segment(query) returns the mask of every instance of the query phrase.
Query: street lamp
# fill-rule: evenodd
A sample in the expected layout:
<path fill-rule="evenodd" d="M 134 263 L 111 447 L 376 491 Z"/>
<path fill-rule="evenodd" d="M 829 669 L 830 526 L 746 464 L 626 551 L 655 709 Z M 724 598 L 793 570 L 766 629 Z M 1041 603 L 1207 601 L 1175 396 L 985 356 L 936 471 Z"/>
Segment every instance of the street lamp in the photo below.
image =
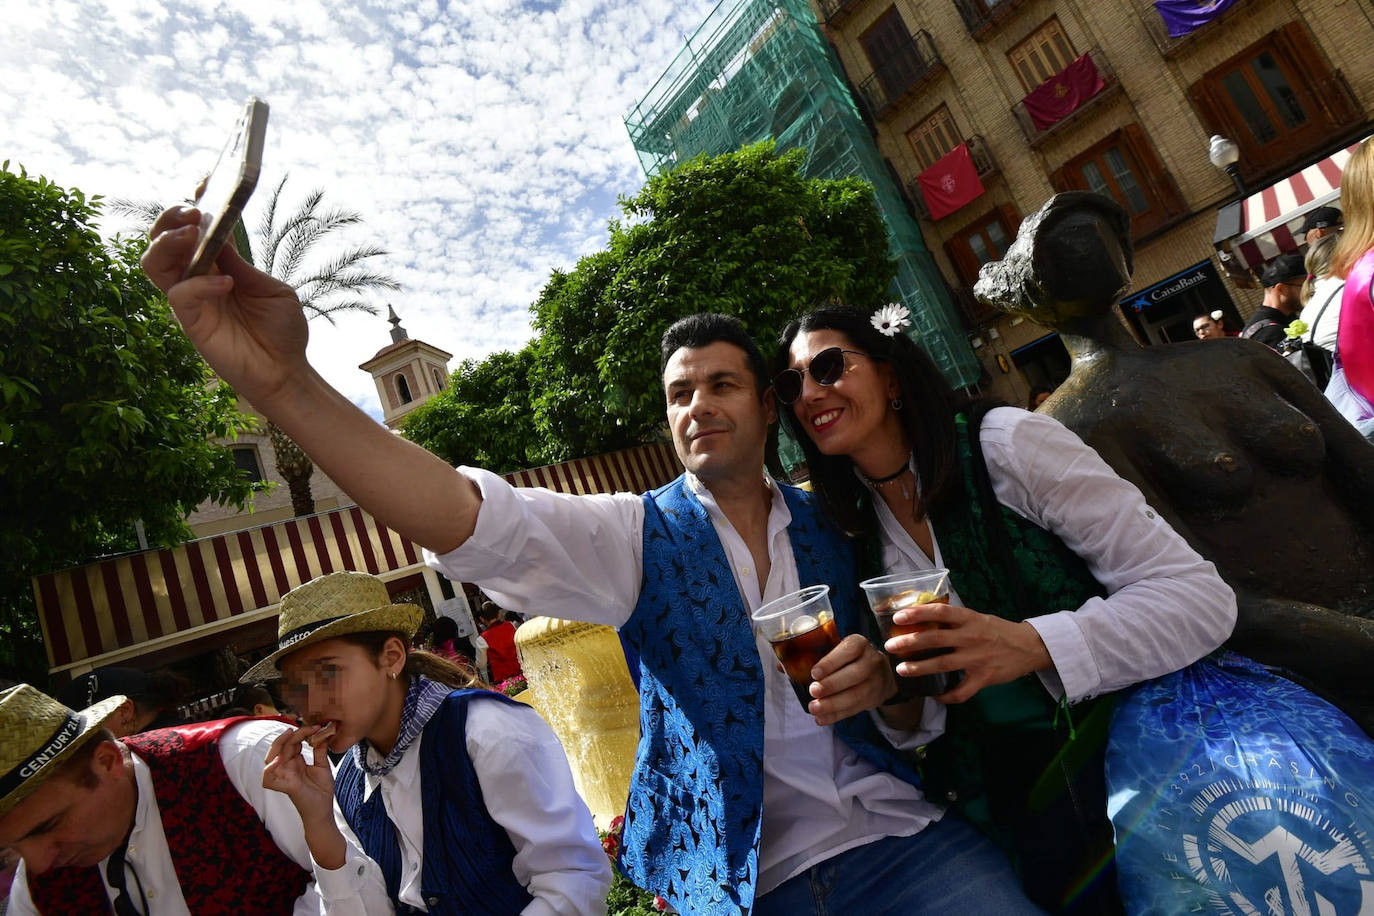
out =
<path fill-rule="evenodd" d="M 1216 168 L 1224 170 L 1234 183 L 1239 194 L 1242 198 L 1246 196 L 1246 190 L 1239 171 L 1238 163 L 1240 156 L 1239 146 L 1234 141 L 1220 135 L 1213 135 L 1210 139 L 1210 143 L 1208 155 L 1210 161 Z"/>

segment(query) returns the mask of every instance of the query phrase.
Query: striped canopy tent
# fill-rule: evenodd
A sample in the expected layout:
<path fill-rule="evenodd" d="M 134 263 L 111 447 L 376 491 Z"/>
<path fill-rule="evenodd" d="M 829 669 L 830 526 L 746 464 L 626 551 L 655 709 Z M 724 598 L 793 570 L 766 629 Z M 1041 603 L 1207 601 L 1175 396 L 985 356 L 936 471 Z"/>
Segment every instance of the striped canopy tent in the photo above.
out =
<path fill-rule="evenodd" d="M 241 651 L 275 642 L 277 605 L 284 592 L 319 575 L 338 570 L 359 570 L 387 577 L 422 568 L 420 548 L 378 522 L 356 505 L 318 514 L 188 542 L 175 547 L 121 555 L 81 567 L 35 576 L 33 584 L 51 672 L 73 674 L 134 658 L 186 656 L 192 643 L 206 650 L 231 642 Z M 514 486 L 534 486 L 574 494 L 647 491 L 668 482 L 682 471 L 671 444 L 661 443 L 503 475 Z"/>
<path fill-rule="evenodd" d="M 1253 277 L 1271 260 L 1281 254 L 1298 251 L 1304 244 L 1298 233 L 1308 212 L 1320 206 L 1339 205 L 1341 177 L 1346 163 L 1363 140 L 1348 146 L 1241 200 L 1226 205 L 1219 211 L 1217 229 L 1214 241 L 1223 265 L 1233 278 L 1250 280 L 1247 285 L 1254 285 Z"/>

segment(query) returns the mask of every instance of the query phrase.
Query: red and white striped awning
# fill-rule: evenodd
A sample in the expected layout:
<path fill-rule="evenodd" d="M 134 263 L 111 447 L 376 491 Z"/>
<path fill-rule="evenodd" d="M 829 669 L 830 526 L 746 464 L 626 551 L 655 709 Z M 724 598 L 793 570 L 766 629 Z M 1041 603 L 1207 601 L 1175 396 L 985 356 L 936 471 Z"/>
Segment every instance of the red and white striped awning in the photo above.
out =
<path fill-rule="evenodd" d="M 123 555 L 88 565 L 34 577 L 33 584 L 51 672 L 80 671 L 111 664 L 274 617 L 282 594 L 317 576 L 337 570 L 363 570 L 390 579 L 396 573 L 421 566 L 420 549 L 354 505 L 306 517 L 192 541 L 174 547 Z M 682 472 L 671 444 L 662 443 L 503 475 L 515 486 L 540 486 L 566 493 L 644 492 L 669 482 Z"/>
<path fill-rule="evenodd" d="M 1234 211 L 1219 217 L 1219 223 L 1236 219 L 1234 208 L 1239 208 L 1239 233 L 1217 241 L 1219 248 L 1223 243 L 1245 268 L 1260 270 L 1265 263 L 1283 253 L 1297 251 L 1304 244 L 1297 234 L 1306 215 L 1311 209 L 1339 203 L 1341 177 L 1346 163 L 1363 139 L 1224 209 Z"/>

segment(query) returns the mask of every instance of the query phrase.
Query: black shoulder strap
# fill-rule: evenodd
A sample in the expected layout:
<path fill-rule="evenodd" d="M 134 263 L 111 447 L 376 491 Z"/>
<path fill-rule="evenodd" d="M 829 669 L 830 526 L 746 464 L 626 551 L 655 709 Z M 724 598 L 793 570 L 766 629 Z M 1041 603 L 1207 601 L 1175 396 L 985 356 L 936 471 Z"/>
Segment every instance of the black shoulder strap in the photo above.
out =
<path fill-rule="evenodd" d="M 1311 326 L 1308 341 L 1310 343 L 1315 343 L 1315 332 L 1326 310 L 1335 296 L 1343 292 L 1345 281 L 1342 281 L 1331 293 L 1322 305 Z"/>

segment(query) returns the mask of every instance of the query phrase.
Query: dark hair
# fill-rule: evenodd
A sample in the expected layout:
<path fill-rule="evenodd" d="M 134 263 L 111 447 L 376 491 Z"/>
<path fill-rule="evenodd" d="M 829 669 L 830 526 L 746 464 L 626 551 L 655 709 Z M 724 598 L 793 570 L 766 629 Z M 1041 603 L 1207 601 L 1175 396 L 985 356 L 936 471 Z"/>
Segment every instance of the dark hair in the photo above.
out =
<path fill-rule="evenodd" d="M 501 620 L 501 608 L 492 601 L 484 601 L 478 609 L 477 616 L 480 621 Z"/>
<path fill-rule="evenodd" d="M 240 685 L 234 692 L 230 701 L 230 707 L 237 709 L 246 709 L 251 716 L 251 712 L 256 705 L 266 705 L 277 709 L 281 709 L 281 704 L 275 699 L 267 688 L 261 685 Z"/>
<path fill-rule="evenodd" d="M 1054 389 L 1046 385 L 1036 385 L 1029 392 L 1027 404 L 1029 409 L 1034 410 L 1037 406 L 1035 402 L 1038 396 L 1042 394 L 1049 395 L 1053 393 Z"/>
<path fill-rule="evenodd" d="M 740 348 L 745 353 L 749 367 L 755 377 L 757 394 L 761 397 L 767 388 L 771 377 L 761 351 L 740 320 L 732 316 L 716 313 L 697 313 L 678 320 L 665 331 L 661 341 L 661 358 L 659 371 L 661 376 L 674 353 L 683 348 L 698 349 L 720 341 Z"/>
<path fill-rule="evenodd" d="M 455 620 L 443 615 L 437 615 L 431 629 L 431 645 L 439 644 L 451 640 L 456 639 L 458 635 L 457 624 Z"/>
<path fill-rule="evenodd" d="M 410 649 L 405 635 L 399 632 L 383 631 L 369 631 L 359 633 L 345 634 L 335 637 L 346 643 L 360 646 L 370 654 L 374 660 L 378 659 L 388 641 L 393 638 L 398 639 L 408 652 L 403 672 L 407 677 L 413 678 L 420 675 L 454 688 L 483 687 L 488 686 L 472 671 L 457 665 L 447 659 L 427 651 Z"/>
<path fill-rule="evenodd" d="M 891 365 L 899 387 L 899 419 L 914 452 L 916 472 L 921 483 L 921 499 L 916 507 L 918 520 L 945 501 L 956 467 L 954 415 L 957 397 L 931 359 L 903 332 L 887 337 L 872 326 L 869 312 L 849 306 L 825 305 L 789 323 L 782 332 L 774 362 L 776 373 L 790 367 L 790 346 L 799 332 L 834 330 L 846 336 L 853 348 Z M 855 474 L 852 461 L 847 455 L 823 455 L 797 420 L 793 409 L 779 409 L 780 421 L 801 447 L 807 461 L 812 487 L 823 508 L 852 537 L 867 532 L 875 525 L 866 488 Z"/>

